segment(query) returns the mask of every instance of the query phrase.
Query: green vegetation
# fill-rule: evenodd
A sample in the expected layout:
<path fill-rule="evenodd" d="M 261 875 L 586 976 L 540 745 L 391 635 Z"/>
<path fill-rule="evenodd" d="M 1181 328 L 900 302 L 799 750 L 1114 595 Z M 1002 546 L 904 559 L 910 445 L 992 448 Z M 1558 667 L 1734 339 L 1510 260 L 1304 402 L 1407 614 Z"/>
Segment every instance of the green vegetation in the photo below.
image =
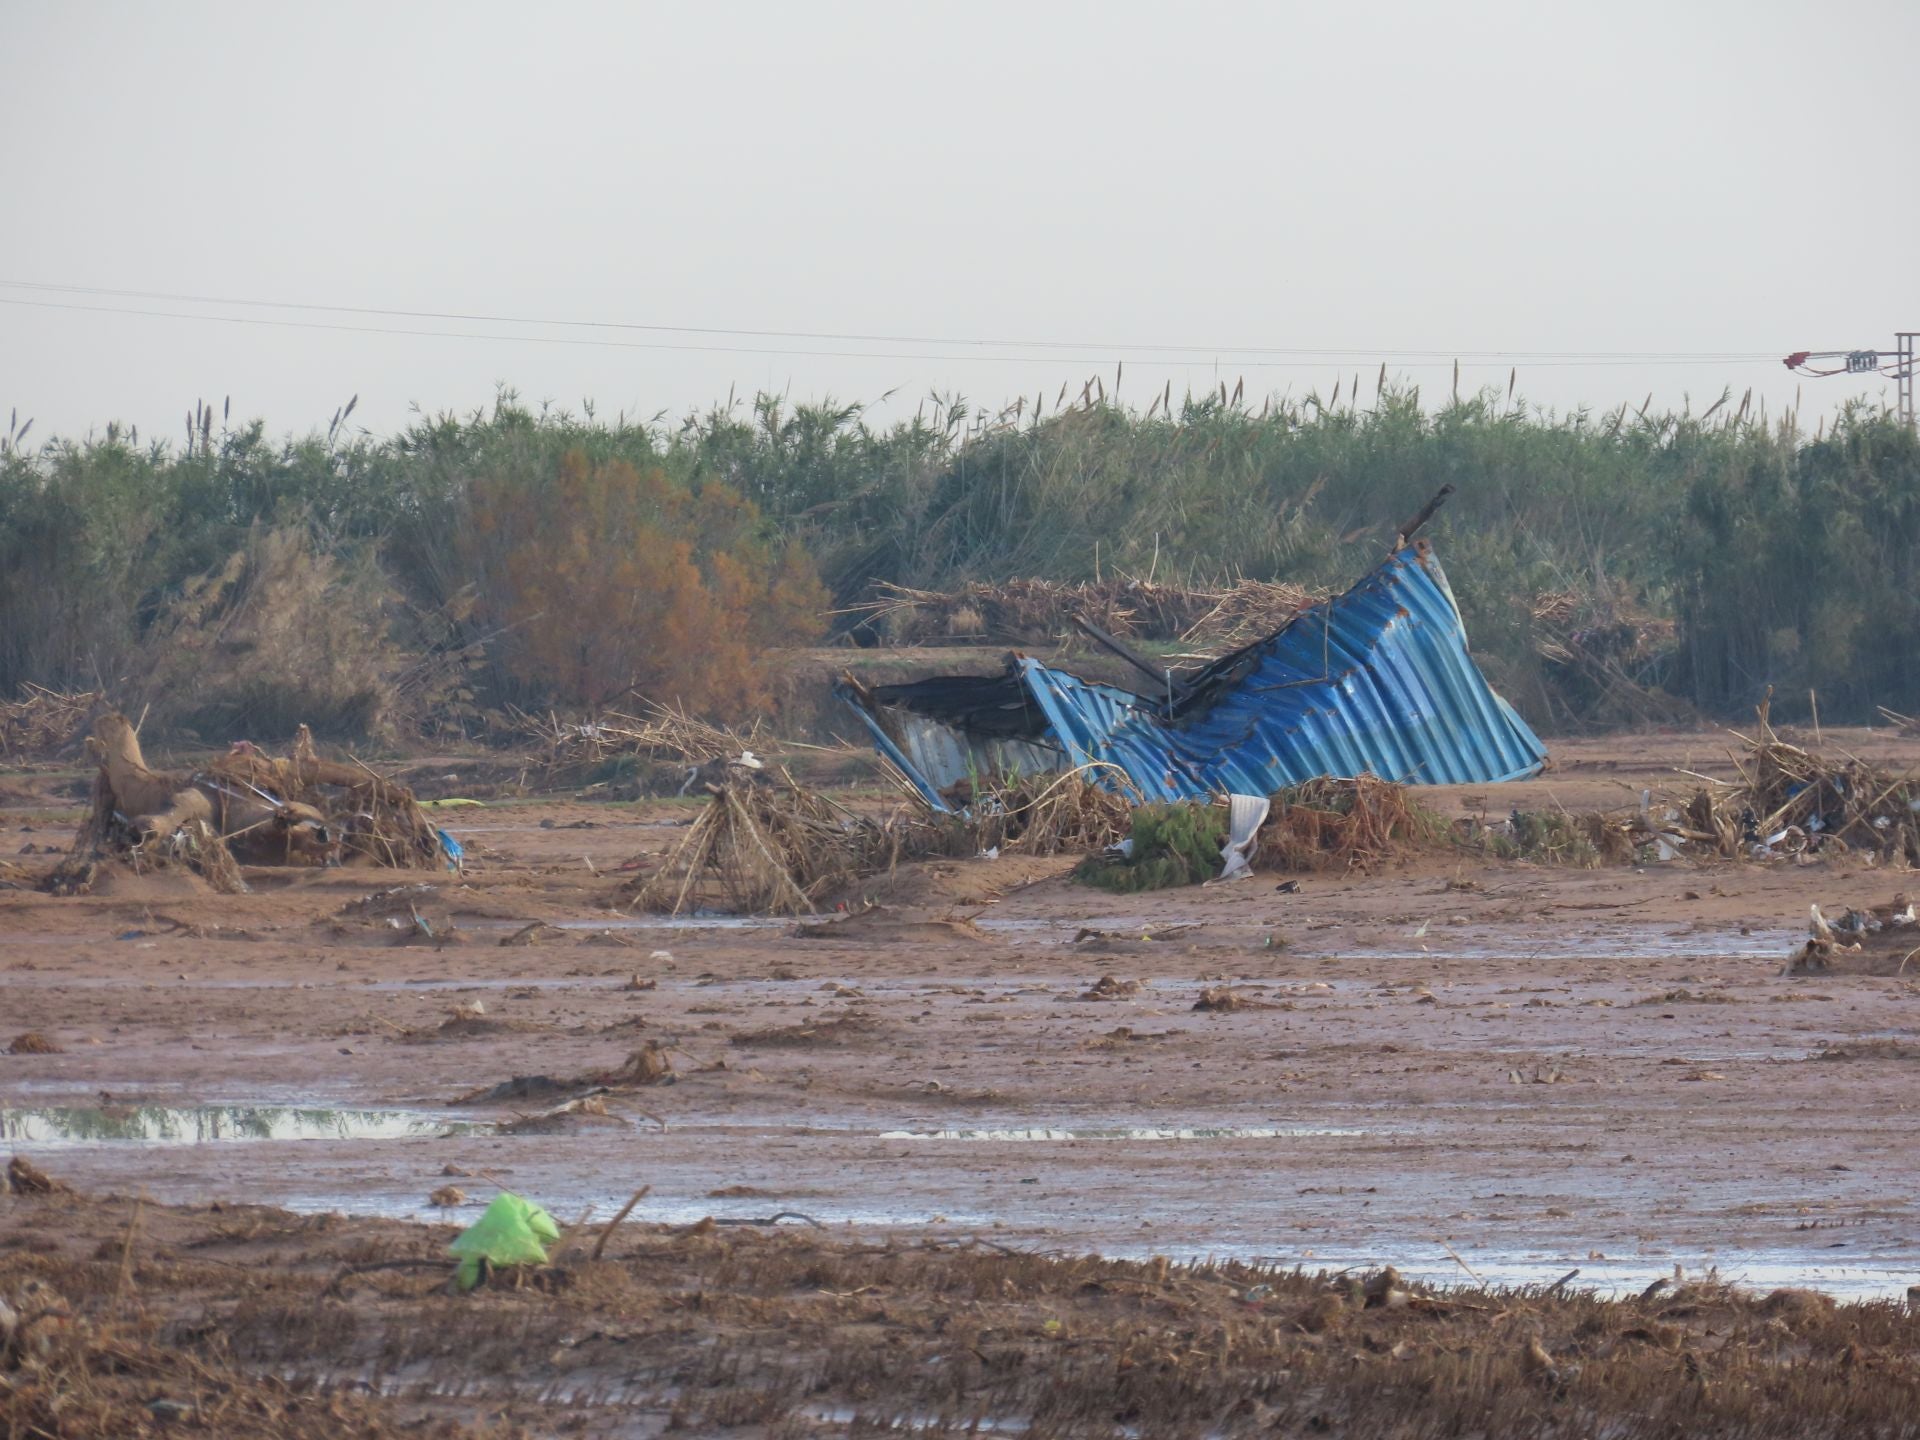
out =
<path fill-rule="evenodd" d="M 1135 807 L 1131 817 L 1131 851 L 1124 860 L 1099 854 L 1089 856 L 1073 870 L 1075 880 L 1119 894 L 1197 884 L 1219 873 L 1228 832 L 1229 814 L 1223 805 L 1183 802 Z"/>
<path fill-rule="evenodd" d="M 342 414 L 323 432 L 275 442 L 260 421 L 234 428 L 199 409 L 184 447 L 110 426 L 99 436 L 29 445 L 18 429 L 0 439 L 0 696 L 25 683 L 109 689 L 167 726 L 275 734 L 303 715 L 337 734 L 458 729 L 500 704 L 586 706 L 635 692 L 727 719 L 765 702 L 760 652 L 817 635 L 820 611 L 860 599 L 876 579 L 925 588 L 1030 575 L 1070 581 L 1116 571 L 1202 582 L 1249 576 L 1340 587 L 1368 570 L 1408 515 L 1445 482 L 1459 490 L 1432 528 L 1483 665 L 1531 719 L 1558 725 L 1601 716 L 1600 695 L 1621 678 L 1718 713 L 1737 713 L 1774 687 L 1787 714 L 1817 688 L 1824 719 L 1869 719 L 1876 705 L 1919 710 L 1920 444 L 1884 414 L 1857 408 L 1816 437 L 1723 404 L 1706 414 L 1542 414 L 1490 391 L 1423 410 L 1418 392 L 1383 383 L 1374 396 L 1242 404 L 1221 394 L 1139 411 L 1093 397 L 1038 416 L 1028 400 L 996 415 L 938 398 L 911 420 L 877 426 L 855 405 L 791 406 L 771 395 L 667 423 L 523 407 L 509 392 L 473 414 L 425 417 L 392 438 L 348 434 Z M 1577 676 L 1546 642 L 1647 622 L 1664 627 L 1660 644 Z"/>

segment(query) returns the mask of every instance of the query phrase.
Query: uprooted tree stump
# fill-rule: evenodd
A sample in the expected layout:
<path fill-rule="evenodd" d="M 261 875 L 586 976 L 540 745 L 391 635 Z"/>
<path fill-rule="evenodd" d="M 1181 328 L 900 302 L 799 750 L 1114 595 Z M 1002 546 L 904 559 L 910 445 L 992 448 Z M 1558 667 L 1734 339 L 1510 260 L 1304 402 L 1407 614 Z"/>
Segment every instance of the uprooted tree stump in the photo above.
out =
<path fill-rule="evenodd" d="M 401 868 L 439 868 L 447 863 L 447 843 L 408 789 L 363 766 L 320 759 L 304 725 L 288 757 L 269 757 L 244 742 L 199 769 L 185 773 L 156 771 L 147 765 L 134 726 L 116 711 L 97 718 L 87 749 L 100 763 L 92 784 L 89 810 L 67 855 L 42 884 L 55 894 L 87 893 L 103 865 L 121 864 L 138 872 L 183 865 L 225 894 L 243 890 L 240 862 L 267 865 L 326 865 L 356 862 Z"/>

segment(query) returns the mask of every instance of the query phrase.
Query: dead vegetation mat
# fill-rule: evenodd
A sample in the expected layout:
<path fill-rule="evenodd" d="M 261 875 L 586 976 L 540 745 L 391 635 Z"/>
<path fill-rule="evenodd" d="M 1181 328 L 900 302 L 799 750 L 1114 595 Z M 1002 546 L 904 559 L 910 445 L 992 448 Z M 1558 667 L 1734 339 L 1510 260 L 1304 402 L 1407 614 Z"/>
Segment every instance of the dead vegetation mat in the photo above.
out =
<path fill-rule="evenodd" d="M 78 743 L 94 716 L 105 707 L 105 695 L 100 691 L 62 692 L 27 683 L 14 701 L 0 701 L 0 762 L 10 765 L 51 760 Z"/>
<path fill-rule="evenodd" d="M 1774 1437 L 1909 1436 L 1920 1408 L 1920 1333 L 1903 1307 L 1887 1302 L 1839 1306 L 1808 1292 L 1747 1293 L 1710 1281 L 1653 1286 L 1640 1298 L 1611 1302 L 1542 1288 L 1426 1291 L 1391 1273 L 1327 1276 L 1233 1263 L 1182 1265 L 1029 1254 L 985 1241 L 872 1243 L 790 1228 L 648 1225 L 644 1205 L 617 1230 L 598 1220 L 570 1227 L 546 1266 L 499 1273 L 467 1297 L 450 1292 L 452 1226 L 300 1216 L 257 1206 L 153 1207 L 63 1195 L 0 1207 L 0 1295 L 34 1324 L 14 1329 L 0 1360 L 0 1434 L 93 1437 L 171 1433 L 290 1437 L 403 1434 L 401 1414 L 428 1416 L 420 1435 L 466 1435 L 459 1421 L 485 1413 L 499 1434 L 657 1426 L 702 1435 L 750 1425 L 769 1437 L 878 1432 L 911 1417 L 917 1434 L 962 1435 L 988 1420 L 1032 1436 L 1197 1435 Z M 160 1420 L 173 1404 L 211 1424 Z"/>
<path fill-rule="evenodd" d="M 1307 873 L 1329 870 L 1366 870 L 1395 856 L 1435 845 L 1446 832 L 1438 817 L 1421 807 L 1405 786 L 1364 773 L 1353 779 L 1318 778 L 1280 791 L 1271 797 L 1269 815 L 1258 831 L 1252 859 L 1255 869 Z"/>
<path fill-rule="evenodd" d="M 883 583 L 876 587 L 874 598 L 852 611 L 896 645 L 1047 645 L 1074 633 L 1074 616 L 1083 616 L 1111 635 L 1150 641 L 1175 641 L 1224 653 L 1275 632 L 1315 598 L 1310 591 L 1293 584 L 1245 579 L 1226 586 L 1192 587 L 1115 575 L 1101 580 L 1067 583 L 1034 578 L 969 583 L 953 591 L 936 592 Z"/>
<path fill-rule="evenodd" d="M 510 741 L 531 742 L 543 749 L 548 782 L 564 779 L 584 780 L 603 776 L 622 762 L 644 760 L 668 767 L 676 788 L 703 767 L 721 766 L 768 744 L 762 720 L 757 718 L 743 730 L 705 722 L 672 705 L 641 704 L 632 712 L 611 709 L 584 719 L 563 718 L 554 711 L 542 716 L 509 707 L 503 736 Z"/>

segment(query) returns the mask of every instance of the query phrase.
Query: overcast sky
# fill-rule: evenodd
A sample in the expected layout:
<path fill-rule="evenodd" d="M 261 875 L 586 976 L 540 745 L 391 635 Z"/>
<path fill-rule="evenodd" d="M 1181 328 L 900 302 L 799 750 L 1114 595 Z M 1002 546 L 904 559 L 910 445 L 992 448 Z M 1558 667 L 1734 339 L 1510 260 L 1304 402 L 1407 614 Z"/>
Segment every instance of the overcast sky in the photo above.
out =
<path fill-rule="evenodd" d="M 1920 2 L 1796 0 L 1234 4 L 633 3 L 123 4 L 6 0 L 0 114 L 8 183 L 0 247 L 0 405 L 36 417 L 35 435 L 80 433 L 115 418 L 173 434 L 196 397 L 303 431 L 358 393 L 357 419 L 381 434 L 406 423 L 410 406 L 472 408 L 504 381 L 532 399 L 647 415 L 704 406 L 735 387 L 889 402 L 892 417 L 935 388 L 996 405 L 1125 367 L 1123 400 L 1245 379 L 1249 393 L 1321 391 L 1359 371 L 1368 397 L 1381 362 L 1441 395 L 1460 356 L 1464 386 L 1497 383 L 1558 409 L 1756 391 L 1776 413 L 1802 385 L 1778 363 L 1792 349 L 1882 345 L 1920 320 L 1912 239 L 1920 228 L 1920 133 L 1912 109 Z M 1803 416 L 1892 386 L 1843 378 L 1804 381 Z"/>

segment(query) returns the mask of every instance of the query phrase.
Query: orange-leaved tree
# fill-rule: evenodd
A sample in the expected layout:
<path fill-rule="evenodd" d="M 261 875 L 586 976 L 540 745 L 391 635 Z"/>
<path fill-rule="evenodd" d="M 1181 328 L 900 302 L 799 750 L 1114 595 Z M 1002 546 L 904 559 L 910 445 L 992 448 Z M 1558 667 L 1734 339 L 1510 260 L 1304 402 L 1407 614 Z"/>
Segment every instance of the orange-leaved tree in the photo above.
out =
<path fill-rule="evenodd" d="M 573 450 L 551 472 L 483 475 L 469 480 L 456 548 L 464 574 L 476 587 L 481 618 L 501 633 L 497 648 L 511 678 L 560 702 L 595 708 L 631 694 L 709 715 L 735 715 L 767 703 L 764 651 L 813 639 L 822 632 L 829 598 L 808 555 L 795 543 L 773 543 L 756 508 L 721 482 L 707 481 L 695 492 L 656 469 L 642 471 L 622 460 L 595 462 Z"/>

